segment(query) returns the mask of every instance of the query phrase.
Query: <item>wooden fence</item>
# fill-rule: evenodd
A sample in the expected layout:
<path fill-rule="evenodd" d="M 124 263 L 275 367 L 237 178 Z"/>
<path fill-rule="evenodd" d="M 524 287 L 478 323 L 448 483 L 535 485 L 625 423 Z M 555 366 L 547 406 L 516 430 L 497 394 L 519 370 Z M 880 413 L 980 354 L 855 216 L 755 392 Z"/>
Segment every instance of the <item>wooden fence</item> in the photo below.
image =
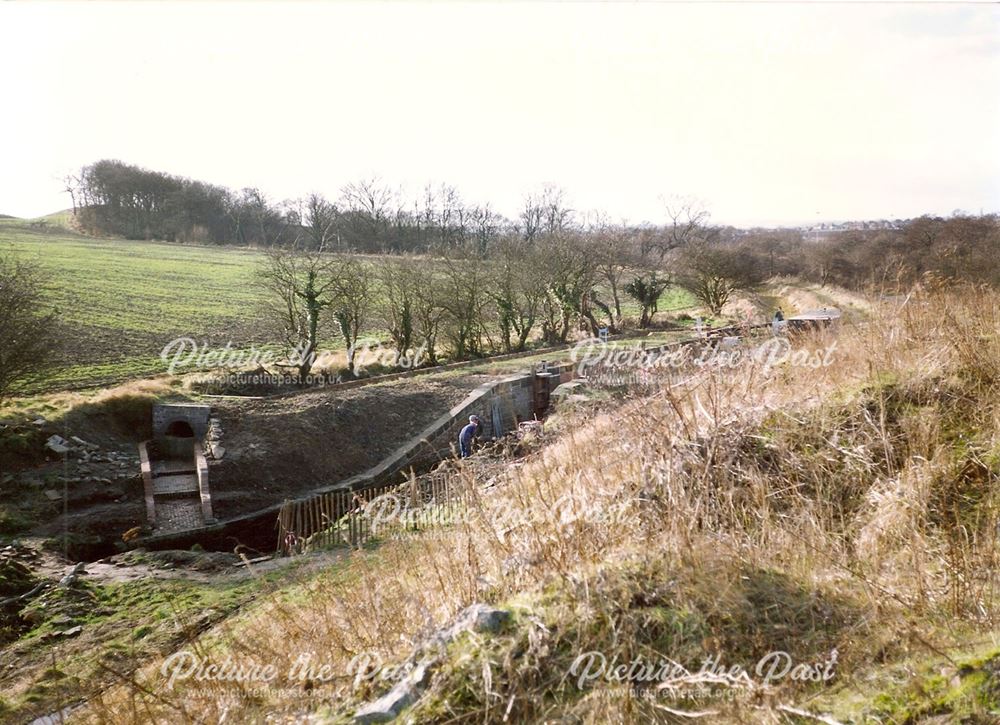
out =
<path fill-rule="evenodd" d="M 282 504 L 277 521 L 277 551 L 287 556 L 314 550 L 339 546 L 360 547 L 375 538 L 406 530 L 418 530 L 449 521 L 461 507 L 466 489 L 457 476 L 449 471 L 439 471 L 413 478 L 404 483 L 353 490 L 337 490 Z"/>

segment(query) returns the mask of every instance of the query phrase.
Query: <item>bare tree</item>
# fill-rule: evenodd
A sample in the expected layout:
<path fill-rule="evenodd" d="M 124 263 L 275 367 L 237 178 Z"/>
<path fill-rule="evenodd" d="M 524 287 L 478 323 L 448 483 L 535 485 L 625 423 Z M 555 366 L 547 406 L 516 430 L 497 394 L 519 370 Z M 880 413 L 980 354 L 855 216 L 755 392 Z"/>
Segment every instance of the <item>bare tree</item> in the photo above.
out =
<path fill-rule="evenodd" d="M 449 339 L 453 356 L 457 359 L 479 356 L 483 351 L 482 341 L 488 320 L 487 308 L 491 301 L 489 290 L 489 271 L 485 266 L 475 261 L 453 256 L 444 256 L 439 263 L 442 276 L 442 293 L 439 304 L 447 311 L 444 330 Z"/>
<path fill-rule="evenodd" d="M 15 384 L 30 378 L 47 364 L 47 356 L 55 348 L 55 336 L 53 328 L 54 312 L 45 310 L 42 287 L 44 280 L 43 274 L 35 264 L 0 255 L 0 399 L 8 395 Z"/>
<path fill-rule="evenodd" d="M 538 264 L 545 270 L 546 296 L 543 302 L 543 336 L 549 344 L 565 343 L 575 321 L 582 317 L 590 323 L 593 333 L 597 334 L 598 325 L 590 310 L 593 299 L 593 291 L 598 279 L 598 270 L 595 257 L 583 237 L 575 234 L 563 234 L 547 239 L 540 251 L 543 255 Z"/>
<path fill-rule="evenodd" d="M 312 193 L 304 200 L 305 212 L 303 221 L 310 240 L 310 245 L 313 249 L 329 251 L 333 248 L 339 247 L 337 231 L 338 212 L 335 206 L 319 193 Z"/>
<path fill-rule="evenodd" d="M 421 244 L 428 245 L 460 246 L 466 241 L 472 219 L 471 210 L 467 209 L 458 191 L 454 186 L 442 183 L 436 187 L 428 183 L 424 188 L 423 197 L 416 203 L 414 217 L 419 230 Z"/>
<path fill-rule="evenodd" d="M 64 176 L 63 180 L 65 193 L 69 194 L 71 198 L 72 209 L 74 217 L 78 213 L 78 209 L 85 205 L 85 198 L 82 191 L 85 187 L 82 171 L 79 175 L 71 173 Z"/>
<path fill-rule="evenodd" d="M 761 276 L 756 258 L 741 249 L 725 248 L 704 243 L 690 246 L 685 252 L 680 264 L 680 283 L 708 308 L 713 316 L 720 315 L 724 306 L 736 291 L 752 288 L 761 282 Z"/>
<path fill-rule="evenodd" d="M 545 266 L 542 254 L 529 243 L 516 237 L 508 237 L 497 242 L 494 246 L 491 269 L 493 274 L 490 290 L 496 305 L 502 345 L 505 352 L 523 351 L 539 317 L 546 294 Z"/>
<path fill-rule="evenodd" d="M 263 192 L 255 188 L 244 188 L 239 195 L 229 194 L 226 210 L 236 239 L 239 243 L 249 246 L 274 247 L 288 243 L 294 236 L 292 228 L 299 221 L 294 214 L 290 214 L 288 205 L 273 205 Z"/>
<path fill-rule="evenodd" d="M 611 224 L 603 215 L 599 215 L 588 230 L 594 241 L 593 249 L 600 276 L 611 292 L 614 311 L 610 316 L 612 320 L 612 328 L 620 327 L 622 319 L 621 295 L 624 290 L 623 286 L 630 269 L 635 265 L 635 256 L 633 252 L 636 245 L 632 231 L 625 223 Z"/>
<path fill-rule="evenodd" d="M 537 193 L 528 194 L 524 199 L 520 216 L 520 222 L 524 239 L 530 241 L 541 235 L 554 235 L 569 229 L 572 224 L 573 212 L 566 204 L 565 195 L 562 189 L 548 183 Z"/>
<path fill-rule="evenodd" d="M 414 260 L 388 260 L 379 266 L 377 273 L 382 292 L 378 304 L 384 325 L 389 334 L 397 353 L 397 365 L 404 359 L 413 346 L 416 332 L 415 313 L 415 306 L 420 280 L 419 275 L 413 273 Z"/>
<path fill-rule="evenodd" d="M 464 244 L 467 234 L 468 213 L 457 189 L 453 186 L 446 184 L 441 184 L 439 188 L 439 197 L 440 202 L 439 219 L 440 241 L 445 244 L 454 246 Z"/>
<path fill-rule="evenodd" d="M 350 213 L 348 217 L 352 246 L 361 249 L 384 251 L 386 244 L 386 233 L 391 223 L 399 194 L 376 176 L 346 185 L 341 191 L 342 207 Z"/>
<path fill-rule="evenodd" d="M 314 250 L 305 251 L 291 246 L 269 249 L 258 273 L 265 287 L 270 293 L 267 304 L 271 312 L 280 322 L 286 341 L 292 350 L 299 376 L 302 381 L 308 376 L 315 361 L 320 332 L 326 317 L 326 311 L 337 302 L 338 284 L 338 264 L 335 258 Z"/>
<path fill-rule="evenodd" d="M 348 371 L 353 375 L 357 375 L 356 360 L 358 342 L 367 328 L 376 293 L 375 274 L 371 264 L 354 258 L 347 258 L 339 261 L 335 269 L 333 312 L 346 345 Z"/>
<path fill-rule="evenodd" d="M 372 177 L 346 185 L 342 190 L 341 194 L 348 208 L 363 211 L 374 221 L 381 222 L 388 216 L 389 210 L 396 195 L 391 188 L 377 177 Z"/>
<path fill-rule="evenodd" d="M 498 237 L 505 221 L 500 215 L 493 211 L 488 204 L 471 208 L 468 215 L 476 248 L 479 254 L 486 254 L 489 249 L 489 245 Z"/>
<path fill-rule="evenodd" d="M 656 253 L 660 262 L 670 252 L 704 240 L 711 234 L 708 226 L 709 214 L 698 202 L 688 199 L 673 198 L 663 202 L 668 221 L 659 234 L 652 235 L 646 238 L 646 246 L 643 250 L 643 254 Z"/>
<path fill-rule="evenodd" d="M 444 304 L 444 297 L 446 292 L 442 278 L 436 274 L 434 264 L 415 261 L 406 268 L 413 291 L 413 317 L 415 329 L 414 334 L 416 339 L 420 341 L 430 364 L 437 364 L 437 342 L 443 322 L 448 312 Z"/>

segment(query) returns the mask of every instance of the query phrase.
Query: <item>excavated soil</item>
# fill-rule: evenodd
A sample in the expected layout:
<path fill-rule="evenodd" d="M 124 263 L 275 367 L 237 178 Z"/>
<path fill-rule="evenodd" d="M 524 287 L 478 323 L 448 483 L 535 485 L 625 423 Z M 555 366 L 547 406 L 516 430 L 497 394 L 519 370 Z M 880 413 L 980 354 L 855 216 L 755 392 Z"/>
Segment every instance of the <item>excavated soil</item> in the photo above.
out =
<path fill-rule="evenodd" d="M 459 402 L 490 376 L 471 374 L 442 379 L 417 378 L 344 390 L 328 388 L 281 398 L 255 400 L 215 399 L 211 404 L 222 428 L 223 459 L 210 463 L 210 481 L 215 517 L 224 519 L 260 510 L 323 485 L 335 483 L 372 467 Z M 136 442 L 150 433 L 136 428 L 125 434 L 121 422 L 108 415 L 79 414 L 59 424 L 16 424 L 34 436 L 28 448 L 37 458 L 14 467 L 9 459 L 0 459 L 0 496 L 26 524 L 18 529 L 0 519 L 0 540 L 30 534 L 51 539 L 53 547 L 72 559 L 89 561 L 116 553 L 123 535 L 146 524 Z M 44 448 L 45 440 L 54 434 L 67 438 L 76 434 L 94 446 L 90 454 L 78 445 L 63 459 Z"/>
<path fill-rule="evenodd" d="M 416 379 L 339 391 L 322 390 L 271 400 L 225 400 L 214 405 L 224 433 L 219 443 L 226 449 L 223 458 L 209 467 L 214 514 L 223 519 L 257 510 L 318 487 L 333 484 L 372 467 L 459 402 L 488 376 L 467 376 L 442 380 Z"/>

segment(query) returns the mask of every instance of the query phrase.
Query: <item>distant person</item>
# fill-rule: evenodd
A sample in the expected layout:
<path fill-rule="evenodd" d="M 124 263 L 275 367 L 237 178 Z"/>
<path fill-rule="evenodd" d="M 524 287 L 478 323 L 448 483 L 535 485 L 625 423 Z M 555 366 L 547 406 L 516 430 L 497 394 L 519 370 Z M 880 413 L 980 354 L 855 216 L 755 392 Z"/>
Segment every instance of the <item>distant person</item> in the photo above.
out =
<path fill-rule="evenodd" d="M 782 311 L 779 307 L 775 313 L 772 320 L 772 331 L 775 336 L 780 334 L 785 324 L 785 319 Z"/>
<path fill-rule="evenodd" d="M 480 427 L 480 418 L 474 414 L 469 417 L 469 423 L 463 427 L 459 435 L 460 458 L 466 458 L 471 455 L 473 440 L 479 435 Z"/>

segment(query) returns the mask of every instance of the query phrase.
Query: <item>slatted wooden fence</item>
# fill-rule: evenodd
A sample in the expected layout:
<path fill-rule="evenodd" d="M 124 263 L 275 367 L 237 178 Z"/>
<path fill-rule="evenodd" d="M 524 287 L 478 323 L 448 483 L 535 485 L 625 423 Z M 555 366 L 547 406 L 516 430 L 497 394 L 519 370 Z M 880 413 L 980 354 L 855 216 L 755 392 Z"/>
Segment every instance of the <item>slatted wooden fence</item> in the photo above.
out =
<path fill-rule="evenodd" d="M 360 547 L 374 538 L 403 530 L 418 530 L 450 520 L 461 505 L 465 489 L 457 477 L 449 472 L 436 472 L 414 478 L 405 483 L 354 490 L 333 491 L 285 503 L 280 510 L 277 522 L 277 549 L 280 554 L 293 555 L 307 551 L 338 546 Z"/>

